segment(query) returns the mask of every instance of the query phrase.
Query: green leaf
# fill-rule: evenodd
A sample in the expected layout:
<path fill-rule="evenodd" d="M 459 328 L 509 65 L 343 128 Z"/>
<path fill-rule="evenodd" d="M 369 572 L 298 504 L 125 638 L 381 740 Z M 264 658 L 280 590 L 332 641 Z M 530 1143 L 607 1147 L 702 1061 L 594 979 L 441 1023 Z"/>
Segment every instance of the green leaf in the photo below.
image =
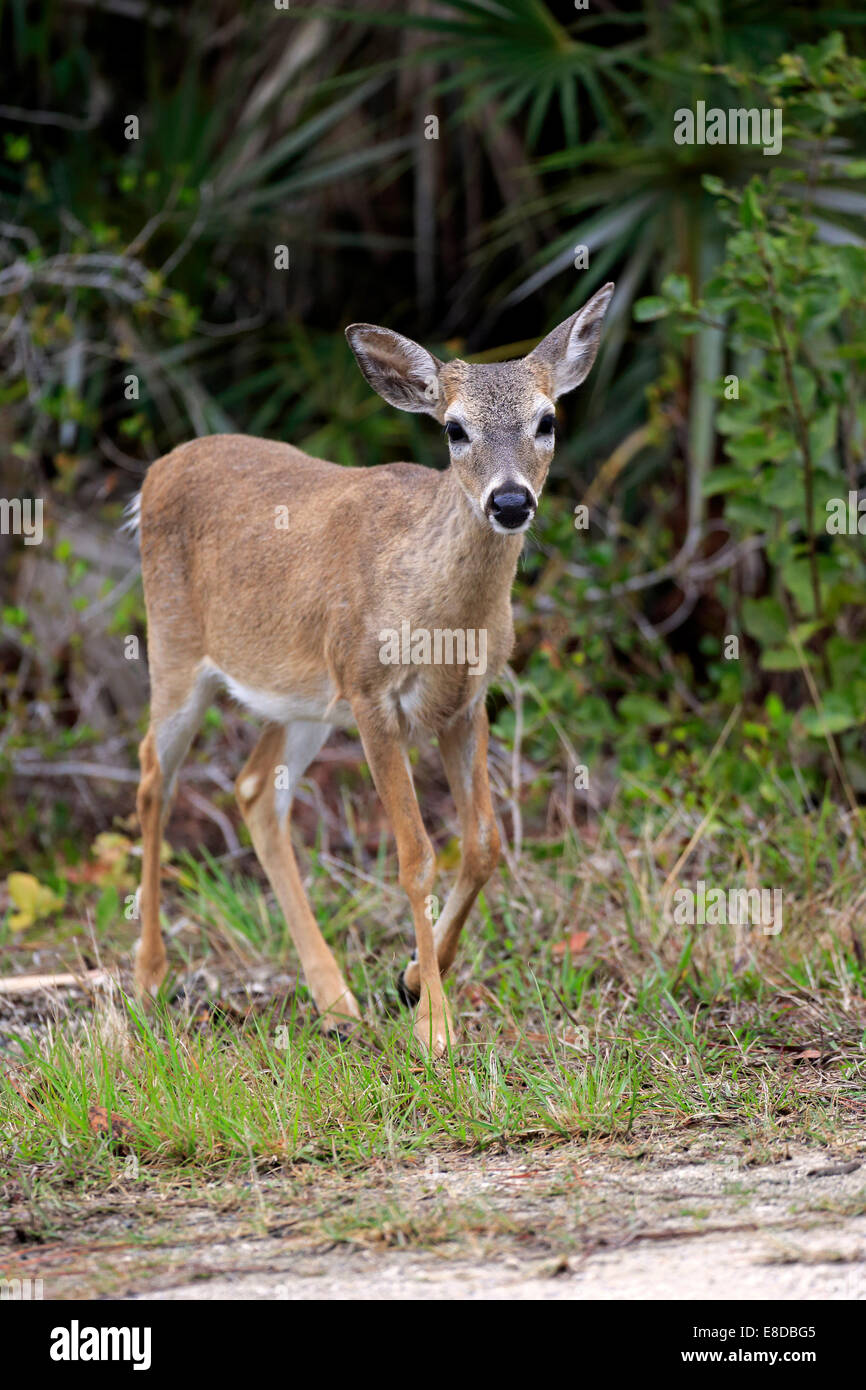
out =
<path fill-rule="evenodd" d="M 704 174 L 701 180 L 704 190 L 712 196 L 725 196 L 727 192 L 726 187 L 722 179 L 714 175 Z"/>
<path fill-rule="evenodd" d="M 777 671 L 796 670 L 800 669 L 802 664 L 800 656 L 793 646 L 780 646 L 765 649 L 761 654 L 760 665 L 763 670 L 770 671 Z"/>
<path fill-rule="evenodd" d="M 657 320 L 668 316 L 671 307 L 667 301 L 659 296 L 648 296 L 636 301 L 634 308 L 634 319 L 638 322 L 647 322 Z"/>
<path fill-rule="evenodd" d="M 742 223 L 745 228 L 750 230 L 757 226 L 763 226 L 766 220 L 759 201 L 757 186 L 757 181 L 753 181 L 746 189 L 743 194 L 740 211 Z"/>
<path fill-rule="evenodd" d="M 742 490 L 753 486 L 752 479 L 735 467 L 729 466 L 716 467 L 702 480 L 701 491 L 704 496 L 710 496 Z"/>
<path fill-rule="evenodd" d="M 673 713 L 660 703 L 648 696 L 632 693 L 623 697 L 618 704 L 617 712 L 620 717 L 630 723 L 645 727 L 652 727 L 667 724 L 674 718 Z"/>
<path fill-rule="evenodd" d="M 861 721 L 861 717 L 856 716 L 845 699 L 837 692 L 830 692 L 823 701 L 820 712 L 811 707 L 801 709 L 800 714 L 803 725 L 809 735 L 818 738 L 823 738 L 827 734 L 838 733 L 857 726 Z"/>
<path fill-rule="evenodd" d="M 677 304 L 684 305 L 689 303 L 691 296 L 691 289 L 688 277 L 681 274 L 668 274 L 663 283 L 663 291 L 669 298 L 674 300 Z"/>
<path fill-rule="evenodd" d="M 748 634 L 763 644 L 771 646 L 780 646 L 788 640 L 788 620 L 782 604 L 771 596 L 759 599 L 746 598 L 743 603 L 743 622 Z"/>

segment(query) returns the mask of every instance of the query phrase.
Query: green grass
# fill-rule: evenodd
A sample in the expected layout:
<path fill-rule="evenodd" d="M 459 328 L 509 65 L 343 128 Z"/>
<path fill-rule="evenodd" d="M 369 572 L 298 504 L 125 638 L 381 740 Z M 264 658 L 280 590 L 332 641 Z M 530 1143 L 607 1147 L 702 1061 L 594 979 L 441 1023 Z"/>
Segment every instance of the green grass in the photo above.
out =
<path fill-rule="evenodd" d="M 676 881 L 737 885 L 749 866 L 757 882 L 785 888 L 786 922 L 780 937 L 716 927 L 683 928 L 662 917 L 665 882 L 698 825 L 646 821 L 637 834 L 608 816 L 593 843 L 529 847 L 511 870 L 504 866 L 473 914 L 450 992 L 460 1033 L 448 1060 L 432 1065 L 412 1046 L 410 1020 L 396 1003 L 392 980 L 407 951 L 405 907 L 384 856 L 364 868 L 312 854 L 310 898 L 365 1010 L 366 1022 L 349 1044 L 330 1040 L 320 1030 L 305 989 L 266 987 L 286 969 L 286 931 L 265 887 L 248 875 L 205 858 L 181 858 L 167 896 L 168 918 L 187 917 L 170 950 L 178 971 L 203 965 L 212 993 L 142 1011 L 118 989 L 95 1006 L 9 1038 L 14 1063 L 0 1080 L 1 1170 L 28 1185 L 106 1184 L 133 1161 L 153 1177 L 191 1172 L 205 1178 L 310 1163 L 348 1172 L 434 1153 L 611 1140 L 652 1147 L 699 1123 L 757 1146 L 793 1136 L 829 1144 L 862 1123 L 864 1111 L 864 969 L 851 914 L 859 891 L 857 857 L 840 815 L 825 810 L 807 826 L 708 824 Z M 96 942 L 102 959 L 122 958 L 118 934 Z M 578 928 L 590 935 L 574 959 L 564 945 Z M 116 1118 L 113 1136 L 92 1115 L 101 1108 Z M 265 983 L 263 993 L 244 994 L 250 975 Z"/>

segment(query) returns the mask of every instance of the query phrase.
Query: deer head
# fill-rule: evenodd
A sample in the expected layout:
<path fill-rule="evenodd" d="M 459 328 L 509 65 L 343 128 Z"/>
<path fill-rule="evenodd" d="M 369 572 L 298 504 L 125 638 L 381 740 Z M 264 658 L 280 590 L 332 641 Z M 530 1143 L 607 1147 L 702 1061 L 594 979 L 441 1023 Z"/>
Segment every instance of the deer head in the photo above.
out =
<path fill-rule="evenodd" d="M 473 365 L 457 359 L 445 364 L 417 343 L 389 329 L 369 324 L 352 324 L 345 332 L 365 379 L 382 398 L 399 409 L 430 414 L 445 426 L 452 470 L 480 523 L 506 535 L 525 531 L 533 519 L 554 452 L 556 399 L 584 382 L 596 357 L 603 319 L 615 287 L 609 282 L 582 307 L 545 337 L 525 358 L 501 363 Z"/>

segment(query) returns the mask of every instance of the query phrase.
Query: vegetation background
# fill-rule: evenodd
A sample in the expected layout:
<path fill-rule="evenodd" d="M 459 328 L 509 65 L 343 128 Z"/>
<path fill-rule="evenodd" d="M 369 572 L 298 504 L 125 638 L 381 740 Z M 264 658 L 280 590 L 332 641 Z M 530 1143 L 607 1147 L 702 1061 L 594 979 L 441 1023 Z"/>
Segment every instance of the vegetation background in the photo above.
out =
<path fill-rule="evenodd" d="M 826 504 L 864 482 L 865 16 L 830 3 L 772 6 L 752 0 L 576 6 L 533 0 L 413 0 L 348 8 L 210 0 L 179 7 L 122 0 L 0 3 L 4 79 L 0 116 L 0 493 L 45 499 L 45 544 L 0 535 L 0 862 L 7 874 L 3 942 L 19 946 L 48 921 L 116 923 L 135 879 L 134 750 L 147 716 L 143 609 L 134 548 L 116 529 L 151 460 L 192 435 L 231 429 L 281 438 L 352 467 L 408 457 L 440 468 L 446 451 L 431 422 L 384 408 L 360 377 L 341 332 L 350 320 L 382 321 L 439 351 L 489 361 L 519 354 L 611 277 L 619 287 L 590 382 L 564 404 L 553 475 L 516 584 L 517 643 L 510 675 L 491 699 L 493 775 L 512 865 L 526 846 L 541 864 L 581 841 L 640 842 L 648 815 L 677 827 L 659 862 L 664 882 L 697 831 L 721 845 L 724 883 L 756 881 L 748 844 L 778 837 L 765 879 L 787 882 L 786 854 L 803 866 L 816 820 L 857 877 L 865 787 L 864 537 L 827 531 Z M 181 784 L 171 842 L 232 860 L 246 853 L 230 787 L 253 733 L 228 705 L 212 714 Z M 356 742 L 335 743 L 303 793 L 299 830 L 308 843 L 370 867 L 386 834 Z M 786 126 L 782 154 L 768 159 L 759 147 L 675 144 L 674 110 L 706 104 L 781 108 Z M 446 869 L 453 865 L 448 804 L 435 758 L 421 750 L 418 782 Z M 289 247 L 289 270 L 274 268 L 278 246 Z M 578 505 L 588 506 L 589 528 L 575 529 Z"/>
<path fill-rule="evenodd" d="M 412 1163 L 423 1148 L 462 1150 L 591 1139 L 679 1150 L 687 1126 L 708 1154 L 784 1156 L 791 1138 L 862 1147 L 866 975 L 863 946 L 866 675 L 864 534 L 828 526 L 827 503 L 863 488 L 866 426 L 866 14 L 821 0 L 806 7 L 749 0 L 574 4 L 529 0 L 383 0 L 358 6 L 205 0 L 0 0 L 0 498 L 45 500 L 44 543 L 0 534 L 0 1129 L 8 1255 L 59 1230 L 59 1204 L 95 1184 L 139 1218 L 146 1185 L 198 1165 L 250 1172 L 260 1220 L 259 1168 L 284 1165 L 311 1221 L 305 1183 L 353 1172 L 365 1192 L 374 1164 Z M 515 585 L 516 645 L 508 675 L 491 695 L 491 768 L 504 862 L 478 901 L 450 984 L 461 1035 L 443 1073 L 411 1056 L 393 985 L 410 943 L 391 839 L 356 739 L 334 737 L 302 786 L 294 826 L 313 907 L 366 1010 L 359 1047 L 322 1038 L 287 936 L 236 812 L 231 785 L 256 732 L 227 701 L 213 710 L 182 774 L 166 847 L 164 909 L 174 975 L 154 1016 L 112 989 L 23 993 L 16 975 L 112 964 L 127 985 L 139 864 L 135 753 L 147 712 L 145 630 L 136 548 L 117 528 L 151 461 L 190 436 L 229 429 L 280 438 L 352 468 L 406 457 L 441 468 L 446 446 L 431 421 L 387 409 L 364 384 L 342 334 L 351 320 L 382 322 L 445 354 L 491 360 L 522 354 L 609 278 L 618 282 L 599 357 L 587 386 L 563 401 L 554 469 Z M 782 891 L 783 931 L 673 921 L 672 893 L 698 883 Z M 675 110 L 697 104 L 782 111 L 783 150 L 674 142 Z M 415 776 L 445 883 L 458 861 L 454 817 L 434 747 L 420 747 Z M 330 1230 L 334 1240 L 444 1241 L 452 1227 L 376 1205 Z M 594 1248 L 576 1202 L 562 1227 L 581 1249 Z M 521 1239 L 536 1230 L 531 1202 L 508 1216 Z M 119 1277 L 111 1245 L 97 1287 L 111 1290 Z"/>

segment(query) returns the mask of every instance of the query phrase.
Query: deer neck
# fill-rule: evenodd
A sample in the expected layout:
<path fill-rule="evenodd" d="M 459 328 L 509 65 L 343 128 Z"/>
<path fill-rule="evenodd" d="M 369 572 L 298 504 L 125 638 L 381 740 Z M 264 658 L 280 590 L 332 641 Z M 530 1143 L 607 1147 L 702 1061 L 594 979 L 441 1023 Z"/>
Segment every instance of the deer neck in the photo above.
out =
<path fill-rule="evenodd" d="M 452 467 L 441 473 L 431 514 L 434 519 L 428 526 L 423 542 L 428 562 L 441 576 L 446 576 L 460 608 L 477 612 L 493 611 L 508 602 L 524 540 L 523 534 L 512 536 L 496 533 L 486 520 L 482 519 L 460 484 Z"/>

